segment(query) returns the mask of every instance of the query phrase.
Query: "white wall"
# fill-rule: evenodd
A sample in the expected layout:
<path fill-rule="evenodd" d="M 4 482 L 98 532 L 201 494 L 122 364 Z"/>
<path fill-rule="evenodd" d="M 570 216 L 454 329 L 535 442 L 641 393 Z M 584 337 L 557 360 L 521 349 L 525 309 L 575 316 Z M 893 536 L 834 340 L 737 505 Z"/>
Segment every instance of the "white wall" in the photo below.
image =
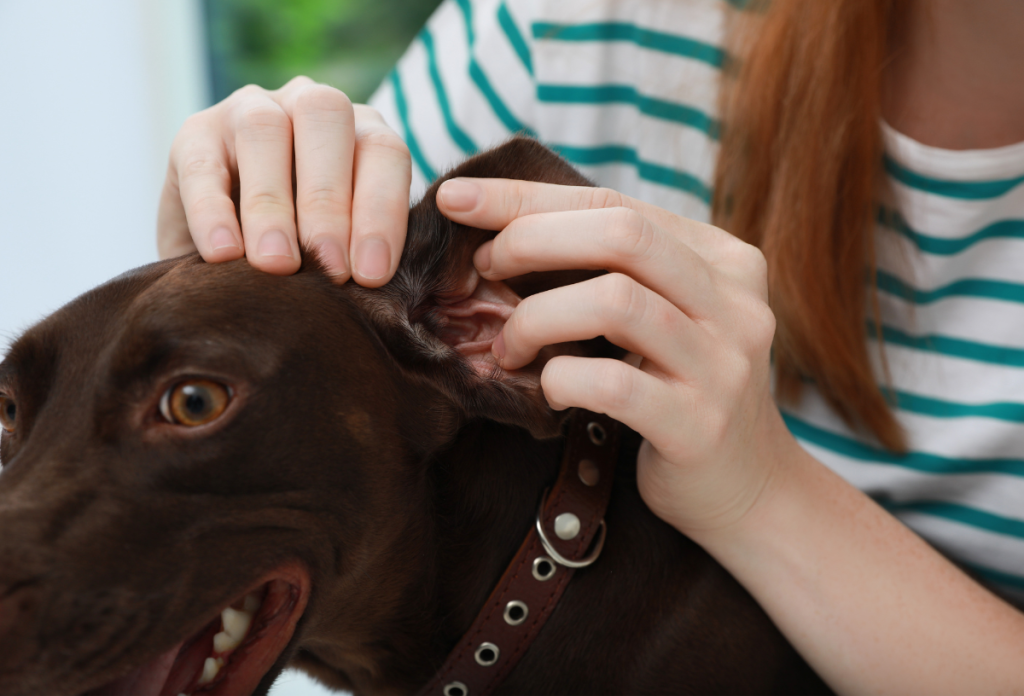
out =
<path fill-rule="evenodd" d="M 76 295 L 132 267 L 156 260 L 154 229 L 157 202 L 171 139 L 187 115 L 205 107 L 208 95 L 199 0 L 1 0 L 0 5 L 0 247 L 0 356 L 11 338 Z"/>
<path fill-rule="evenodd" d="M 0 0 L 0 358 L 16 335 L 75 296 L 128 269 L 157 259 L 155 244 L 155 215 L 171 141 L 186 116 L 207 106 L 206 67 L 199 0 Z M 298 673 L 287 672 L 271 696 L 313 696 L 330 693 Z"/>

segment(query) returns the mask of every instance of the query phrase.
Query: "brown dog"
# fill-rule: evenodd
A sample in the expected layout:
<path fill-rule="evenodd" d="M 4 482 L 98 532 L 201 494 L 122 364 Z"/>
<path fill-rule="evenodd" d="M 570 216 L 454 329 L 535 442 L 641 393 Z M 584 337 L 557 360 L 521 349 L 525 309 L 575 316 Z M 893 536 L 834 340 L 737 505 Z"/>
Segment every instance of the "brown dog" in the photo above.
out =
<path fill-rule="evenodd" d="M 436 212 L 436 185 L 410 214 L 408 241 L 398 275 L 380 291 L 333 284 L 310 258 L 294 277 L 270 277 L 241 262 L 207 266 L 195 255 L 151 265 L 126 274 L 73 301 L 18 340 L 0 367 L 0 458 L 0 694 L 243 694 L 265 691 L 285 665 L 299 666 L 331 686 L 361 693 L 413 693 L 429 680 L 471 623 L 533 522 L 540 496 L 559 468 L 563 415 L 550 411 L 539 390 L 539 370 L 553 352 L 608 356 L 616 350 L 602 341 L 556 346 L 525 370 L 505 374 L 488 361 L 490 340 L 520 297 L 588 274 L 534 274 L 509 285 L 478 280 L 470 256 L 489 233 L 457 226 Z M 576 573 L 556 611 L 499 693 L 794 693 L 826 690 L 745 591 L 700 548 L 651 515 L 637 494 L 634 461 L 640 438 L 631 433 L 621 455 L 600 562 Z M 581 185 L 588 183 L 564 162 L 534 142 L 520 139 L 470 160 L 449 175 L 505 177 Z"/>

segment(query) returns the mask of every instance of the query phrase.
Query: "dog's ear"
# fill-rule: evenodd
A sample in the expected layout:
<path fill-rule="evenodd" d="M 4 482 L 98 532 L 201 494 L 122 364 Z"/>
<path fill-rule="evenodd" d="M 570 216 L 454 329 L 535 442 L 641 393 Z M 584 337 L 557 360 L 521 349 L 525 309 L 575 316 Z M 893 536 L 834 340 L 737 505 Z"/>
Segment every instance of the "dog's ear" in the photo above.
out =
<path fill-rule="evenodd" d="M 504 282 L 485 281 L 475 272 L 471 258 L 478 247 L 497 233 L 463 226 L 447 219 L 436 209 L 436 194 L 441 182 L 454 177 L 508 178 L 580 186 L 593 185 L 557 155 L 532 139 L 517 138 L 468 160 L 434 183 L 410 213 L 407 240 L 398 272 L 390 283 L 376 291 L 350 286 L 387 347 L 402 368 L 439 389 L 465 416 L 486 418 L 525 427 L 538 437 L 552 436 L 560 432 L 561 416 L 549 408 L 540 389 L 540 373 L 547 360 L 558 354 L 592 355 L 609 353 L 609 344 L 602 340 L 547 347 L 532 364 L 515 371 L 503 371 L 491 354 L 491 345 L 522 296 L 593 277 L 600 272 L 537 273 Z"/>

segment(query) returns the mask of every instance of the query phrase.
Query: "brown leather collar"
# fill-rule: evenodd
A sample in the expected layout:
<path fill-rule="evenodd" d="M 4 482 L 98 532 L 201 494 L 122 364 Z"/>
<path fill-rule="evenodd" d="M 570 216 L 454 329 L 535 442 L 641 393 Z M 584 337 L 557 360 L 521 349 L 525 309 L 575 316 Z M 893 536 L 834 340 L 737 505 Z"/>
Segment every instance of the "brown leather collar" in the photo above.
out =
<path fill-rule="evenodd" d="M 484 696 L 496 688 L 515 667 L 551 614 L 576 569 L 590 565 L 596 560 L 603 546 L 605 530 L 604 516 L 610 497 L 620 435 L 618 423 L 606 416 L 578 409 L 571 418 L 560 474 L 554 486 L 542 500 L 536 523 L 468 631 L 455 647 L 433 679 L 419 692 L 420 696 Z"/>

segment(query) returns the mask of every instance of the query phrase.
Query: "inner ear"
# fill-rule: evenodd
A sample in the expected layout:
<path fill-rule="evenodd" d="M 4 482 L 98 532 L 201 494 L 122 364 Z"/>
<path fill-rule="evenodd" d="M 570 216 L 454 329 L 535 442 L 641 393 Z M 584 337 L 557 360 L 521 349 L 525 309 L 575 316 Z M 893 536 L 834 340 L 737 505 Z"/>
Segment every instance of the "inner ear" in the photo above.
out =
<path fill-rule="evenodd" d="M 609 355 L 615 352 L 604 339 L 545 347 L 531 364 L 513 372 L 501 369 L 491 352 L 493 343 L 523 297 L 595 276 L 597 271 L 535 273 L 501 282 L 482 280 L 471 263 L 476 249 L 498 233 L 459 225 L 444 217 L 436 207 L 436 193 L 442 181 L 456 177 L 504 178 L 579 186 L 592 185 L 559 156 L 533 140 L 516 137 L 504 145 L 471 158 L 433 184 L 422 200 L 410 210 L 407 238 L 399 268 L 391 282 L 375 291 L 348 284 L 348 292 L 366 309 L 368 317 L 397 363 L 410 375 L 444 394 L 465 416 L 486 418 L 527 428 L 538 438 L 559 434 L 563 415 L 550 410 L 540 388 L 540 374 L 546 362 L 556 355 Z"/>
<path fill-rule="evenodd" d="M 492 351 L 492 345 L 521 299 L 509 286 L 502 282 L 488 281 L 472 271 L 466 284 L 468 293 L 460 293 L 461 297 L 438 298 L 436 313 L 440 320 L 437 335 L 447 345 L 451 347 L 463 357 L 478 376 L 485 378 L 495 376 L 499 368 Z"/>

